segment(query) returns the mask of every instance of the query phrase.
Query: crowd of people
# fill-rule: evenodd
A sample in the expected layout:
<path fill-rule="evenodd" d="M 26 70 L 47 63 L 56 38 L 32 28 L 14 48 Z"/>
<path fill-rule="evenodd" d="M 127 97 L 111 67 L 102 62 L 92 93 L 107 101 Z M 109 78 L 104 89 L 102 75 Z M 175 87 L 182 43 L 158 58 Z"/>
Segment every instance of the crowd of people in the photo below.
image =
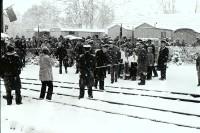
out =
<path fill-rule="evenodd" d="M 9 44 L 5 45 L 4 51 L 1 51 L 3 56 L 1 58 L 1 76 L 4 80 L 6 91 L 6 97 L 8 106 L 12 104 L 12 98 L 11 91 L 15 89 L 16 95 L 16 104 L 21 104 L 22 102 L 21 94 L 20 90 L 21 86 L 20 76 L 21 70 L 25 65 L 25 61 L 27 52 L 32 52 L 34 55 L 39 56 L 39 64 L 40 68 L 39 73 L 39 79 L 42 83 L 40 95 L 40 99 L 44 99 L 47 85 L 48 89 L 46 99 L 51 100 L 53 91 L 53 70 L 52 68 L 54 64 L 53 58 L 56 58 L 59 62 L 59 74 L 62 74 L 62 69 L 64 65 L 65 73 L 68 73 L 67 68 L 76 65 L 76 73 L 80 73 L 79 85 L 80 89 L 79 99 L 84 97 L 84 90 L 87 85 L 89 98 L 93 98 L 92 87 L 99 88 L 100 90 L 104 90 L 104 80 L 109 73 L 111 77 L 111 83 L 117 82 L 119 77 L 125 80 L 130 80 L 134 81 L 139 79 L 140 81 L 137 85 L 145 85 L 145 80 L 152 80 L 152 77 L 158 77 L 157 71 L 160 71 L 160 80 L 166 80 L 166 71 L 169 54 L 169 50 L 166 46 L 167 44 L 166 40 L 161 40 L 161 45 L 157 54 L 155 46 L 151 40 L 144 41 L 140 40 L 136 40 L 133 44 L 130 39 L 123 38 L 123 40 L 119 39 L 111 40 L 110 38 L 106 37 L 99 39 L 98 36 L 90 37 L 74 40 L 67 39 L 61 36 L 57 39 L 52 37 L 40 39 L 38 42 L 34 38 L 26 40 L 24 36 L 20 39 L 17 35 L 15 39 L 10 38 Z M 197 60 L 198 81 L 198 87 L 200 84 L 200 56 Z M 124 58 L 122 55 L 124 52 Z"/>

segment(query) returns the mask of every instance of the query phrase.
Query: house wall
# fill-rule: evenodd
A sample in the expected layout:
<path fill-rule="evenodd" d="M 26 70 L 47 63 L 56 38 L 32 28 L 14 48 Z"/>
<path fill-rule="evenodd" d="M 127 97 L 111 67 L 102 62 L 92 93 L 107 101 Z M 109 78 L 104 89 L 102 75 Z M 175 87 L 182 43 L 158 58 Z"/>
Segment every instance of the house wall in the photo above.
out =
<path fill-rule="evenodd" d="M 154 28 L 145 28 L 139 27 L 141 28 L 136 28 L 135 31 L 135 37 L 138 38 L 157 38 L 162 39 L 161 37 L 162 31 L 163 33 L 165 32 L 166 34 L 167 35 L 163 37 L 166 38 L 173 39 L 173 31 L 169 30 Z"/>
<path fill-rule="evenodd" d="M 191 45 L 195 43 L 197 39 L 195 38 L 197 38 L 196 33 L 192 33 L 184 31 L 179 31 L 177 32 L 174 33 L 174 38 L 175 42 L 177 40 L 179 40 L 180 43 L 182 43 L 183 39 L 186 44 L 187 45 Z"/>
<path fill-rule="evenodd" d="M 112 38 L 113 39 L 114 39 L 118 36 L 120 35 L 120 26 L 119 25 L 115 25 L 115 26 L 109 28 L 108 31 L 108 36 Z M 125 36 L 128 38 L 131 38 L 132 36 L 132 30 L 127 30 L 129 29 L 122 28 L 122 37 Z"/>

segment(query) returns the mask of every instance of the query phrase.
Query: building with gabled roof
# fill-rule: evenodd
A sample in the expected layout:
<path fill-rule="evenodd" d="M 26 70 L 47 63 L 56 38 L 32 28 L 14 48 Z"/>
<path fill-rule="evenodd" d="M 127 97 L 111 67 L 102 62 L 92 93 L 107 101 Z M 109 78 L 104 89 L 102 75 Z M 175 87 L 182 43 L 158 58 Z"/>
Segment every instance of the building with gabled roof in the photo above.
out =
<path fill-rule="evenodd" d="M 149 24 L 145 23 L 144 23 L 140 25 L 135 28 L 135 30 L 134 34 L 136 38 L 157 38 L 161 40 L 162 39 L 169 38 L 167 39 L 173 40 L 173 30 L 169 29 L 158 28 Z"/>
<path fill-rule="evenodd" d="M 113 25 L 108 28 L 108 36 L 112 38 L 113 39 L 114 39 L 118 36 L 120 36 L 120 29 L 121 25 L 117 24 Z M 125 36 L 128 38 L 131 38 L 132 36 L 132 31 L 133 27 L 126 25 L 122 24 L 122 37 Z"/>
<path fill-rule="evenodd" d="M 195 42 L 196 44 L 197 38 L 198 38 L 200 37 L 200 33 L 199 33 L 192 29 L 186 28 L 181 28 L 174 31 L 174 41 L 177 43 L 183 44 L 184 42 L 184 45 L 190 46 L 194 44 Z"/>

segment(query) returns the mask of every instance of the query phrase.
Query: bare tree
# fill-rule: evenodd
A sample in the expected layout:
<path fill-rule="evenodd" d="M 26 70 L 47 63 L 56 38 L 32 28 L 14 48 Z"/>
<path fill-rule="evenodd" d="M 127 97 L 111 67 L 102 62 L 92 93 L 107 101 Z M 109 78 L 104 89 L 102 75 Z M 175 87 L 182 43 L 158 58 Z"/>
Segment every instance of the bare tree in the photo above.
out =
<path fill-rule="evenodd" d="M 106 3 L 105 4 L 105 0 L 103 0 L 99 5 L 98 12 L 98 16 L 97 23 L 98 27 L 103 28 L 104 28 L 111 24 L 114 19 L 114 12 L 113 8 Z"/>
<path fill-rule="evenodd" d="M 82 26 L 83 21 L 82 18 L 82 13 L 81 4 L 80 0 L 74 0 L 64 1 L 66 0 L 62 1 L 66 4 L 65 11 L 65 19 L 64 19 L 68 26 L 74 27 L 78 27 L 81 28 Z"/>
<path fill-rule="evenodd" d="M 93 28 L 94 26 L 94 21 L 96 18 L 96 17 L 98 6 L 99 5 L 92 0 L 84 0 L 82 1 L 83 11 L 83 17 L 86 28 Z"/>
<path fill-rule="evenodd" d="M 35 28 L 36 27 L 40 24 L 41 29 L 42 28 L 46 28 L 55 27 L 58 25 L 59 21 L 59 10 L 51 3 L 47 1 L 45 1 L 40 5 L 34 5 L 29 9 L 26 11 L 22 17 L 22 21 L 24 28 L 29 29 Z"/>
<path fill-rule="evenodd" d="M 162 4 L 163 13 L 168 14 L 172 14 L 176 13 L 176 9 L 175 4 L 176 0 L 162 0 L 161 6 Z"/>
<path fill-rule="evenodd" d="M 198 5 L 199 7 L 198 3 L 198 0 L 196 0 L 195 9 L 195 15 L 198 11 Z"/>

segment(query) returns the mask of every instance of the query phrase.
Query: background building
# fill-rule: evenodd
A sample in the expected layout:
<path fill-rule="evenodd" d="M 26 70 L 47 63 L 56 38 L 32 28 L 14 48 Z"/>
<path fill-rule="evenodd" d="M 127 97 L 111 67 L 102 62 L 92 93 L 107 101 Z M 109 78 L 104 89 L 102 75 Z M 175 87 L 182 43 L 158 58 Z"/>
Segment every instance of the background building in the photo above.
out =
<path fill-rule="evenodd" d="M 135 28 L 135 37 L 138 38 L 152 38 L 163 39 L 167 38 L 171 40 L 173 40 L 173 30 L 167 29 L 157 28 L 153 26 L 146 23 L 144 23 L 140 25 Z"/>
<path fill-rule="evenodd" d="M 108 36 L 112 38 L 110 39 L 114 39 L 118 36 L 120 36 L 120 29 L 121 25 L 115 24 L 117 25 L 114 25 L 108 28 Z M 126 36 L 127 38 L 131 38 L 132 36 L 132 27 L 131 26 L 127 26 L 123 24 L 122 25 L 122 37 Z"/>
<path fill-rule="evenodd" d="M 174 41 L 177 43 L 183 44 L 184 42 L 184 45 L 190 46 L 194 44 L 195 43 L 196 43 L 198 37 L 200 37 L 200 34 L 193 30 L 194 29 L 184 28 L 180 28 L 182 29 L 178 29 L 174 31 Z"/>

